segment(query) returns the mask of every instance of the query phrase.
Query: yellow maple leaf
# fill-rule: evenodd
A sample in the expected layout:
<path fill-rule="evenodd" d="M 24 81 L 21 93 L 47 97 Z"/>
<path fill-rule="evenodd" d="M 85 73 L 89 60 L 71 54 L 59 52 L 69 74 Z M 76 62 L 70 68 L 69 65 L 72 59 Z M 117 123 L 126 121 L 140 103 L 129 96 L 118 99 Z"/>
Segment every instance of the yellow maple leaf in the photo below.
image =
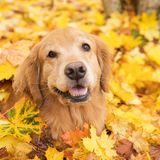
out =
<path fill-rule="evenodd" d="M 111 138 L 113 137 L 109 137 L 106 133 L 106 131 L 103 131 L 101 135 L 98 137 L 96 134 L 96 130 L 92 125 L 90 130 L 91 136 L 91 138 L 83 138 L 83 144 L 86 149 L 90 152 L 94 152 L 97 156 L 101 157 L 102 160 L 111 160 L 115 155 L 116 157 L 116 151 L 112 148 L 114 148 L 114 145 L 115 141 Z"/>
<path fill-rule="evenodd" d="M 14 67 L 8 62 L 4 63 L 6 64 L 1 64 L 0 67 L 0 81 L 6 79 L 7 80 L 11 78 L 15 73 L 16 71 L 16 67 Z"/>
<path fill-rule="evenodd" d="M 157 19 L 156 12 L 155 12 L 148 14 L 145 12 L 139 17 L 140 19 L 140 21 L 138 21 L 139 29 L 141 34 L 143 34 L 147 31 L 151 29 L 156 29 L 157 31 L 158 27 L 158 23 Z"/>
<path fill-rule="evenodd" d="M 85 22 L 80 22 L 78 26 L 80 28 L 85 31 L 89 33 L 92 33 L 95 29 L 96 31 L 96 26 L 93 24 L 85 24 Z"/>
<path fill-rule="evenodd" d="M 105 22 L 104 15 L 97 11 L 93 11 L 95 12 L 92 12 L 93 19 L 94 19 L 96 24 L 99 25 L 103 25 Z"/>
<path fill-rule="evenodd" d="M 31 141 L 30 140 L 30 136 L 29 134 L 33 132 L 39 134 L 40 134 L 42 125 L 42 123 L 41 119 L 37 117 L 38 115 L 38 111 L 36 107 L 30 102 L 28 101 L 24 98 L 22 98 L 15 104 L 14 108 L 7 113 L 8 121 L 8 123 L 4 124 L 0 124 L 0 138 L 1 138 L 7 135 L 12 135 L 21 139 L 27 142 Z"/>
<path fill-rule="evenodd" d="M 48 149 L 46 151 L 45 155 L 47 159 L 48 160 L 63 160 L 64 154 L 63 152 L 59 152 L 54 148 L 48 147 Z"/>
<path fill-rule="evenodd" d="M 126 83 L 121 83 L 120 85 L 120 82 L 118 82 L 112 79 L 110 82 L 110 87 L 113 93 L 119 97 L 124 101 L 129 104 L 133 104 L 137 105 L 142 103 L 141 102 L 134 92 L 134 90 Z"/>
<path fill-rule="evenodd" d="M 56 23 L 57 28 L 62 28 L 67 27 L 68 23 L 69 23 L 69 19 L 67 15 L 65 14 L 62 15 L 55 20 L 55 25 Z"/>
<path fill-rule="evenodd" d="M 121 121 L 118 117 L 114 116 L 115 117 L 113 121 L 108 124 L 108 127 L 110 127 L 114 134 L 114 135 L 118 135 L 119 138 L 122 139 L 125 137 L 127 138 L 128 136 L 128 134 L 130 134 L 132 130 L 132 126 L 126 121 L 122 120 Z"/>
<path fill-rule="evenodd" d="M 148 43 L 144 48 L 150 60 L 151 60 L 155 62 L 159 65 L 160 65 L 160 45 L 158 44 L 159 45 L 155 45 L 155 44 L 151 42 L 152 43 Z"/>
<path fill-rule="evenodd" d="M 151 66 L 145 64 L 146 57 L 144 55 L 136 53 L 138 54 L 136 55 L 127 55 L 123 57 L 125 60 L 121 65 L 117 73 L 120 77 L 124 78 L 124 81 L 131 85 L 137 83 L 138 79 L 140 81 L 152 81 L 153 79 L 154 70 L 153 70 Z M 143 69 L 143 73 L 142 71 Z"/>
<path fill-rule="evenodd" d="M 155 39 L 159 39 L 160 35 L 159 31 L 157 30 L 159 29 L 151 29 L 149 30 L 148 30 L 145 32 L 144 33 L 145 38 L 150 41 L 153 41 Z"/>
<path fill-rule="evenodd" d="M 136 47 L 141 44 L 141 38 L 139 37 L 135 38 L 130 35 L 129 36 L 127 35 L 122 35 L 121 37 L 123 45 L 127 50 L 130 50 Z"/>
<path fill-rule="evenodd" d="M 149 134 L 153 133 L 156 129 L 156 128 L 152 123 L 154 119 L 153 118 L 153 117 L 146 112 L 144 111 L 146 110 L 142 111 L 141 110 L 135 107 L 133 107 L 128 111 L 124 111 L 120 109 L 118 109 L 118 108 L 114 110 L 115 117 L 116 115 L 117 117 L 117 118 L 121 119 L 122 121 L 122 119 L 127 122 L 130 123 L 136 127 L 136 129 L 143 128 L 143 131 L 148 134 Z"/>
<path fill-rule="evenodd" d="M 12 136 L 6 136 L 2 138 L 0 138 L 0 148 L 6 147 L 7 151 L 16 157 L 16 156 L 20 158 L 20 156 L 22 160 L 24 156 L 25 158 L 26 156 L 26 154 L 30 152 L 33 148 L 32 145 L 29 144 L 19 140 L 19 139 L 16 138 Z"/>
<path fill-rule="evenodd" d="M 107 20 L 105 28 L 107 30 L 113 30 L 118 28 L 123 25 L 122 22 L 123 24 L 122 19 L 122 15 L 118 13 L 112 13 L 110 18 L 108 19 Z"/>
<path fill-rule="evenodd" d="M 111 48 L 112 46 L 112 49 L 121 47 L 123 43 L 122 39 L 121 38 L 117 33 L 113 31 L 108 31 L 110 32 L 104 33 L 102 35 L 102 33 L 99 35 L 101 39 L 105 41 Z"/>
<path fill-rule="evenodd" d="M 85 148 L 84 147 L 82 143 L 83 142 L 79 142 L 79 147 L 75 149 L 73 155 L 73 159 L 87 160 L 86 159 L 88 160 L 87 157 L 89 153 L 89 151 Z"/>
<path fill-rule="evenodd" d="M 146 153 L 142 153 L 144 154 L 140 153 L 137 155 L 136 156 L 132 155 L 131 158 L 133 160 L 152 160 L 149 153 L 147 151 Z"/>
<path fill-rule="evenodd" d="M 5 57 L 6 60 L 14 66 L 20 65 L 29 54 L 30 52 L 30 47 L 34 44 L 31 41 L 27 40 L 21 40 L 12 44 L 7 44 L 9 45 L 5 46 L 1 53 L 1 58 Z"/>
<path fill-rule="evenodd" d="M 134 147 L 138 153 L 142 151 L 144 151 L 148 152 L 149 150 L 149 145 L 145 138 L 144 136 L 143 138 L 143 132 L 137 131 L 135 131 L 131 134 L 133 135 L 128 138 L 131 142 L 133 142 Z"/>

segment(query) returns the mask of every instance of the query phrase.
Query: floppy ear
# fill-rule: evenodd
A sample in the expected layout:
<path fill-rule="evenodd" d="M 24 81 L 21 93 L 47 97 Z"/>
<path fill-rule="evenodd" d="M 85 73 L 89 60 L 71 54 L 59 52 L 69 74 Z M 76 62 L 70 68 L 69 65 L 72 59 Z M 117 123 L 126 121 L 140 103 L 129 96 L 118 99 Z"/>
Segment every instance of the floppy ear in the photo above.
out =
<path fill-rule="evenodd" d="M 96 36 L 93 36 L 94 39 L 96 44 L 97 50 L 97 56 L 100 67 L 102 72 L 100 81 L 100 85 L 103 91 L 106 92 L 108 91 L 108 82 L 110 77 L 111 71 L 111 66 L 110 68 L 111 62 L 111 56 L 110 51 L 108 46 Z"/>
<path fill-rule="evenodd" d="M 38 105 L 38 106 L 42 104 L 42 95 L 40 89 L 40 63 L 38 59 L 38 55 L 39 47 L 37 44 L 32 50 L 31 53 L 25 60 L 18 70 L 14 78 L 13 87 L 14 91 L 15 91 L 17 96 L 23 95 L 27 95 L 32 101 Z"/>

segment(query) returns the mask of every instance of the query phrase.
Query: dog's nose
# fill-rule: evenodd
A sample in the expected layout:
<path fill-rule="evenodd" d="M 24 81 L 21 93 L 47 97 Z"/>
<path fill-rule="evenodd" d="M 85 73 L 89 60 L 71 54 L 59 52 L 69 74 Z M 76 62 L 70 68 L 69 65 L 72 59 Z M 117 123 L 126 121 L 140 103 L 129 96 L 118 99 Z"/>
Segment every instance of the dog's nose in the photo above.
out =
<path fill-rule="evenodd" d="M 86 73 L 87 69 L 85 65 L 81 62 L 74 62 L 72 63 L 71 63 L 67 65 L 66 66 L 64 72 L 66 76 L 72 80 L 78 80 L 84 77 Z"/>

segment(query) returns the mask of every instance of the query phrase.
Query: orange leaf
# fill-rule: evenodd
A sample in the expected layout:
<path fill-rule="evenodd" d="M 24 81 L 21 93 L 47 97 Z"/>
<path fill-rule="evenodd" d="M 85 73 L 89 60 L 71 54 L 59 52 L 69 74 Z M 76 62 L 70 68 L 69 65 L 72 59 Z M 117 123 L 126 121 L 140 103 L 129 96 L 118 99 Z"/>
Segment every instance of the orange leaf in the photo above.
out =
<path fill-rule="evenodd" d="M 84 137 L 88 136 L 89 134 L 89 128 L 88 124 L 85 123 L 83 126 L 83 130 L 80 130 L 78 127 L 76 130 L 72 131 L 65 132 L 61 137 L 64 143 L 69 145 L 73 147 L 76 146 L 77 143 Z"/>

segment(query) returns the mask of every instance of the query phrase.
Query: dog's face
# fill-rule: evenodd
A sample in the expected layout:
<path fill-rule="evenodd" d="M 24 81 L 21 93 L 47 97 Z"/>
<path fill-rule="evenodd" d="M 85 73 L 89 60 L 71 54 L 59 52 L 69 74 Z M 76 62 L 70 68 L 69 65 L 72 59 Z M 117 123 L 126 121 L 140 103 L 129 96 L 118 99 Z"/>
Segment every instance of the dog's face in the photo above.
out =
<path fill-rule="evenodd" d="M 36 90 L 40 90 L 40 85 L 45 83 L 50 93 L 57 96 L 61 102 L 68 102 L 73 103 L 84 102 L 88 100 L 92 96 L 92 92 L 99 87 L 100 90 L 107 91 L 107 82 L 109 75 L 109 64 L 110 60 L 108 51 L 106 46 L 96 37 L 74 28 L 68 28 L 56 30 L 50 33 L 38 44 L 34 48 L 30 57 L 28 61 L 32 61 L 23 63 L 29 63 L 34 62 L 31 64 L 37 63 L 37 71 L 36 73 L 38 77 L 34 80 L 30 79 L 26 77 L 26 81 L 31 81 L 35 82 L 39 84 Z M 26 85 L 29 89 L 29 94 L 35 93 L 34 85 L 30 86 L 31 82 L 26 82 Z M 19 70 L 20 74 L 25 73 L 25 71 L 20 71 Z M 34 68 L 32 65 L 33 70 L 36 70 L 36 65 Z M 38 95 L 41 96 L 41 91 L 39 91 Z M 20 70 L 24 70 L 24 67 L 21 68 Z M 31 71 L 27 71 L 28 75 Z M 33 100 L 35 95 L 32 95 Z M 16 76 L 15 78 L 15 84 L 16 82 Z"/>
<path fill-rule="evenodd" d="M 78 30 L 78 31 L 72 28 L 68 28 L 64 30 L 58 30 L 48 35 L 43 41 L 43 43 L 39 51 L 39 58 L 42 59 L 43 67 L 42 76 L 44 81 L 46 82 L 51 93 L 57 94 L 59 98 L 67 99 L 72 102 L 79 102 L 86 101 L 89 97 L 92 91 L 96 86 L 100 80 L 101 70 L 98 61 L 96 53 L 96 45 L 94 40 L 90 36 L 83 32 Z"/>

